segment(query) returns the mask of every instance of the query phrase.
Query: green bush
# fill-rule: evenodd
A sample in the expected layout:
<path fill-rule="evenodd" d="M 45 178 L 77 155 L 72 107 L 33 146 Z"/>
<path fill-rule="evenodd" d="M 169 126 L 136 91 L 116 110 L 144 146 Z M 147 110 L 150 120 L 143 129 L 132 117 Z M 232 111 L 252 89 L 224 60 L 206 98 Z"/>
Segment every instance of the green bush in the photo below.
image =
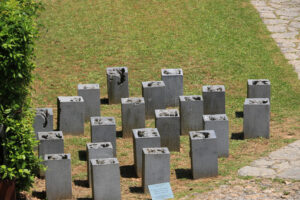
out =
<path fill-rule="evenodd" d="M 4 128 L 4 133 L 0 140 L 2 146 L 0 154 L 0 179 L 8 179 L 16 181 L 17 190 L 27 190 L 31 187 L 38 170 L 40 164 L 38 159 L 34 154 L 33 148 L 36 144 L 34 137 L 32 126 L 33 117 L 29 110 L 30 102 L 29 93 L 32 80 L 32 72 L 34 69 L 33 57 L 34 59 L 34 41 L 37 35 L 37 25 L 35 21 L 38 11 L 40 7 L 40 3 L 34 0 L 0 0 L 0 91 L 0 123 Z"/>

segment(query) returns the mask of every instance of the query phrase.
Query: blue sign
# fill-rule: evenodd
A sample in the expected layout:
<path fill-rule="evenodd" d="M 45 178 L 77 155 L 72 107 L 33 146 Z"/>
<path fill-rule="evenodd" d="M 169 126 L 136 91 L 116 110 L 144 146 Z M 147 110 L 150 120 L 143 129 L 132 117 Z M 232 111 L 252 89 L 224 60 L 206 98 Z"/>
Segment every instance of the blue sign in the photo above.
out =
<path fill-rule="evenodd" d="M 163 200 L 167 199 L 174 198 L 174 196 L 169 182 L 165 182 L 167 183 L 162 183 L 158 184 L 148 185 L 148 186 L 152 200 Z"/>

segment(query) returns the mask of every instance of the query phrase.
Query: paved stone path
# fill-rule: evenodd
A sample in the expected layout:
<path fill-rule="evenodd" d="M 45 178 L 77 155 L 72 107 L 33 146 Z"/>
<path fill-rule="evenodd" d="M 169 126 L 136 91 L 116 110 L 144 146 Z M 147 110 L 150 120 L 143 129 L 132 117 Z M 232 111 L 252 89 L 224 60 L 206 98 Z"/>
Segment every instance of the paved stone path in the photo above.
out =
<path fill-rule="evenodd" d="M 299 35 L 300 31 L 300 0 L 252 0 L 251 2 L 258 11 L 261 17 L 269 30 L 272 34 L 272 36 L 280 48 L 284 55 L 289 61 L 290 65 L 291 63 L 298 74 L 298 78 L 300 79 L 300 39 Z"/>
<path fill-rule="evenodd" d="M 271 178 L 292 179 L 296 180 L 300 180 L 300 140 L 297 141 L 269 154 L 269 156 L 256 160 L 248 166 L 242 168 L 238 171 L 239 175 L 244 176 L 251 176 Z"/>

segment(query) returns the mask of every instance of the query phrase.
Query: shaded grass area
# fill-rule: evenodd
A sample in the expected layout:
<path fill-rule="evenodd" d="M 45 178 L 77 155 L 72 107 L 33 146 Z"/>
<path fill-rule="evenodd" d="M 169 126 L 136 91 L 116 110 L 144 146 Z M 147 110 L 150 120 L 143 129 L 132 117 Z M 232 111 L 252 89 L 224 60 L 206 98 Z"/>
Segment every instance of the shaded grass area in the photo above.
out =
<path fill-rule="evenodd" d="M 243 111 L 243 103 L 246 96 L 246 81 L 250 78 L 269 78 L 272 85 L 271 103 L 271 140 L 258 139 L 252 140 L 230 140 L 231 157 L 219 159 L 220 176 L 216 178 L 197 180 L 190 180 L 189 144 L 186 136 L 181 137 L 181 152 L 171 154 L 171 184 L 176 197 L 179 198 L 191 192 L 202 192 L 224 183 L 236 177 L 237 170 L 254 159 L 282 146 L 299 137 L 300 106 L 300 84 L 296 74 L 286 61 L 248 0 L 187 0 L 181 1 L 165 0 L 94 1 L 74 0 L 70 1 L 54 0 L 45 2 L 45 9 L 38 20 L 43 24 L 36 50 L 36 79 L 33 85 L 33 102 L 36 107 L 50 106 L 56 108 L 56 96 L 77 95 L 77 83 L 99 83 L 101 88 L 101 98 L 107 97 L 105 68 L 109 66 L 128 66 L 129 73 L 130 96 L 141 96 L 141 81 L 160 80 L 160 68 L 184 68 L 184 94 L 201 94 L 202 86 L 208 84 L 223 84 L 226 88 L 226 113 L 230 120 L 230 133 L 238 133 L 242 131 L 242 118 L 235 118 L 235 111 Z M 90 189 L 82 187 L 81 181 L 86 179 L 86 164 L 79 151 L 84 152 L 86 142 L 89 142 L 89 125 L 86 123 L 85 136 L 76 138 L 67 137 L 65 143 L 65 152 L 72 153 L 72 171 L 74 183 L 74 197 L 91 197 Z M 148 197 L 140 193 L 141 180 L 133 177 L 121 177 L 123 199 L 143 199 Z M 130 170 L 133 163 L 132 140 L 119 138 L 117 157 L 125 170 Z M 115 116 L 119 131 L 121 127 L 120 105 L 103 105 L 101 109 L 102 116 Z M 146 127 L 154 127 L 154 120 L 147 120 Z M 43 189 L 43 182 L 39 180 L 35 188 Z"/>

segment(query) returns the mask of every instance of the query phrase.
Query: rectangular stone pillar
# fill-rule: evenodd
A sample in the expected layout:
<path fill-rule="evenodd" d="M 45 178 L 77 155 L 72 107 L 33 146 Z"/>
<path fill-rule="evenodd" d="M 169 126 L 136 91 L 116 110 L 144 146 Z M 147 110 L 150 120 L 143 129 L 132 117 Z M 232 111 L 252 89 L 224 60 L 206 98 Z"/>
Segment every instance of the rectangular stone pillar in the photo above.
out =
<path fill-rule="evenodd" d="M 163 110 L 155 110 L 155 126 L 158 130 L 161 137 L 161 146 L 166 147 L 171 151 L 180 151 L 180 117 L 179 113 L 177 109 L 167 109 Z"/>
<path fill-rule="evenodd" d="M 143 96 L 139 98 L 135 97 L 130 97 L 132 98 L 122 98 L 121 100 L 122 126 L 123 137 L 127 138 L 132 136 L 132 129 L 140 128 L 144 128 L 145 126 L 145 104 Z"/>
<path fill-rule="evenodd" d="M 147 82 L 142 82 L 142 92 L 144 99 L 145 103 L 145 107 L 146 119 L 154 118 L 155 116 L 155 109 L 164 109 L 166 108 L 165 101 L 165 95 L 166 87 L 164 82 L 162 81 L 149 81 Z"/>
<path fill-rule="evenodd" d="M 93 199 L 96 200 L 120 200 L 121 198 L 120 177 L 120 172 L 119 163 L 117 159 L 118 158 L 104 158 L 102 159 L 91 159 L 92 175 L 92 182 L 93 180 L 92 189 Z"/>
<path fill-rule="evenodd" d="M 218 174 L 218 162 L 217 141 L 216 136 L 214 130 L 206 130 L 204 131 L 192 131 L 191 130 L 189 140 L 190 138 L 190 149 L 191 163 L 193 179 L 197 179 L 200 178 L 217 176 Z"/>
<path fill-rule="evenodd" d="M 98 143 L 88 143 L 86 144 L 87 152 L 87 170 L 89 187 L 93 186 L 92 185 L 92 178 L 90 161 L 91 159 L 106 158 L 110 158 L 114 157 L 113 152 L 113 147 L 111 143 L 112 142 L 102 142 Z"/>
<path fill-rule="evenodd" d="M 162 69 L 161 72 L 161 80 L 164 81 L 164 82 L 166 86 L 166 94 L 165 92 L 166 100 L 166 106 L 173 106 L 171 107 L 178 106 L 179 104 L 179 96 L 182 96 L 183 94 L 183 73 L 182 69 Z"/>
<path fill-rule="evenodd" d="M 125 98 L 129 97 L 128 80 L 128 71 L 127 67 L 108 67 L 110 68 L 106 68 L 107 78 L 107 90 L 109 102 L 109 104 L 117 104 L 121 103 L 121 98 Z"/>
<path fill-rule="evenodd" d="M 191 96 L 181 96 L 179 97 L 180 105 L 180 119 L 181 127 L 180 125 L 181 131 L 181 135 L 188 135 L 189 131 L 202 130 L 203 128 L 202 118 L 203 114 L 203 99 L 201 95 L 193 95 Z"/>
<path fill-rule="evenodd" d="M 158 130 L 155 128 L 145 128 L 141 129 L 134 129 L 132 130 L 133 134 L 134 157 L 134 164 L 136 173 L 138 177 L 142 177 L 142 150 L 143 148 L 154 147 L 160 147 L 160 136 Z"/>
<path fill-rule="evenodd" d="M 225 114 L 225 87 L 222 85 L 207 85 L 203 86 L 203 91 L 202 96 L 203 94 L 204 108 L 204 114 Z"/>
<path fill-rule="evenodd" d="M 84 100 L 84 109 L 85 121 L 89 121 L 91 116 L 100 116 L 100 91 L 99 84 L 78 84 L 78 96 L 82 96 Z"/>
<path fill-rule="evenodd" d="M 148 187 L 148 185 L 157 184 L 166 182 L 170 182 L 170 153 L 168 149 L 169 148 L 165 148 L 161 147 L 163 148 L 143 148 L 143 152 L 142 157 L 143 161 L 142 166 L 142 186 L 144 190 L 145 194 L 149 192 Z"/>
<path fill-rule="evenodd" d="M 35 115 L 33 127 L 36 135 L 36 138 L 38 138 L 38 132 L 43 132 L 52 131 L 53 129 L 53 112 L 52 108 L 36 108 L 36 115 Z"/>
<path fill-rule="evenodd" d="M 244 104 L 244 116 L 243 120 L 244 130 L 244 139 L 260 137 L 269 138 L 269 134 L 270 114 L 270 103 L 268 98 L 246 98 Z"/>
<path fill-rule="evenodd" d="M 91 123 L 90 121 L 91 129 L 91 141 L 92 143 L 105 142 L 111 142 L 113 147 L 114 157 L 116 157 L 116 125 L 115 118 L 113 117 L 91 117 Z"/>
<path fill-rule="evenodd" d="M 71 158 L 70 154 L 46 154 L 44 157 L 45 162 L 44 162 L 47 168 L 46 173 L 46 195 L 48 200 L 67 199 L 71 199 L 72 197 L 72 188 L 71 167 Z"/>
<path fill-rule="evenodd" d="M 75 135 L 75 136 L 84 134 L 84 101 L 82 97 L 80 96 L 59 96 L 57 99 L 58 110 L 57 108 L 58 115 L 58 130 L 63 131 L 64 135 Z"/>
<path fill-rule="evenodd" d="M 44 155 L 47 154 L 55 154 L 64 153 L 64 140 L 62 131 L 53 131 L 49 132 L 38 132 L 38 138 L 39 142 L 38 149 L 38 154 L 40 158 L 44 158 Z"/>
<path fill-rule="evenodd" d="M 247 84 L 247 98 L 271 98 L 271 84 L 269 80 L 267 79 L 248 79 Z"/>
<path fill-rule="evenodd" d="M 218 157 L 228 157 L 229 155 L 229 123 L 226 114 L 217 114 L 215 115 L 205 115 L 203 116 L 204 126 L 204 130 L 214 130 L 217 138 L 217 143 Z"/>

